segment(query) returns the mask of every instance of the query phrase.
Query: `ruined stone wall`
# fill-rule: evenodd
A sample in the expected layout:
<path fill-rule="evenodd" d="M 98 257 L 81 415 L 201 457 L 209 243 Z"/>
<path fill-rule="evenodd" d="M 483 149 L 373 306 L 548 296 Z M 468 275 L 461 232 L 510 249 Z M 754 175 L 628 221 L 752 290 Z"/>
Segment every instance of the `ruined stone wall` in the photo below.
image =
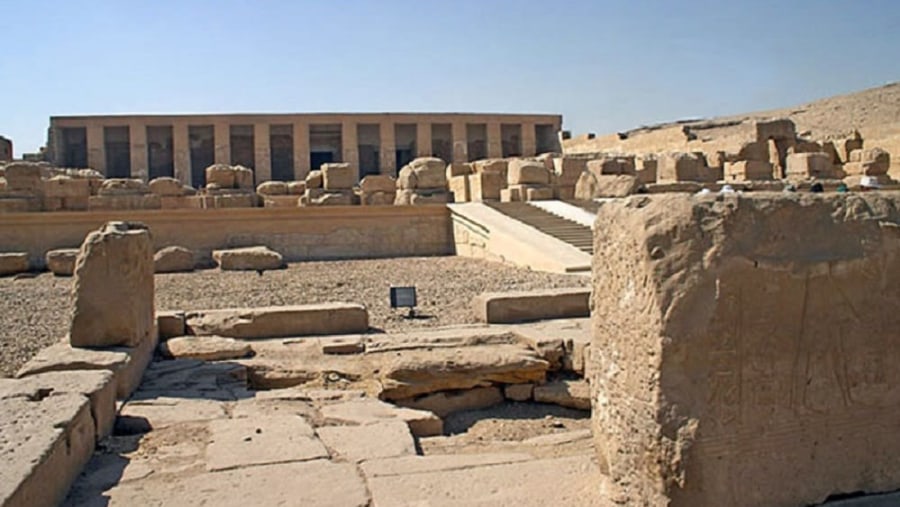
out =
<path fill-rule="evenodd" d="M 9 251 L 29 252 L 33 268 L 43 266 L 45 252 L 52 249 L 80 246 L 86 234 L 108 221 L 122 220 L 143 222 L 153 231 L 154 249 L 176 244 L 196 251 L 207 257 L 213 249 L 260 245 L 265 245 L 281 253 L 286 261 L 440 255 L 453 254 L 453 240 L 449 212 L 444 206 L 417 206 L 413 207 L 387 207 L 245 208 L 198 210 L 169 210 L 91 211 L 79 213 L 25 213 L 4 215 L 4 226 L 0 228 L 0 243 Z"/>
<path fill-rule="evenodd" d="M 592 310 L 593 340 L 593 429 L 600 462 L 617 486 L 616 498 L 628 505 L 705 506 L 794 506 L 820 502 L 832 494 L 885 491 L 900 488 L 900 369 L 900 247 L 900 192 L 829 196 L 768 194 L 713 196 L 662 195 L 638 196 L 602 205 L 596 223 Z"/>

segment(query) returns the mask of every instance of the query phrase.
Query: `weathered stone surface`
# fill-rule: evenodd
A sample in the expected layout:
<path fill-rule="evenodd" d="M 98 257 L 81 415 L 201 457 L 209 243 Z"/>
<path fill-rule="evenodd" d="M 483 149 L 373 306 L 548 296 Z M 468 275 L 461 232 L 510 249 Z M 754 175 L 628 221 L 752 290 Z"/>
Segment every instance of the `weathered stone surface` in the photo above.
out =
<path fill-rule="evenodd" d="M 571 408 L 582 410 L 591 410 L 590 388 L 588 383 L 583 380 L 557 380 L 546 384 L 535 385 L 533 393 L 534 401 L 542 403 L 549 403 Z"/>
<path fill-rule="evenodd" d="M 235 173 L 231 165 L 225 164 L 215 164 L 205 168 L 206 185 L 214 185 L 220 188 L 235 188 Z"/>
<path fill-rule="evenodd" d="M 4 175 L 7 185 L 7 189 L 12 191 L 35 192 L 39 192 L 42 190 L 41 169 L 41 165 L 36 163 L 26 162 L 13 162 L 5 166 L 4 171 Z"/>
<path fill-rule="evenodd" d="M 157 311 L 157 326 L 159 335 L 161 339 L 166 339 L 185 335 L 185 313 L 182 311 Z"/>
<path fill-rule="evenodd" d="M 754 122 L 754 126 L 756 131 L 756 138 L 758 142 L 765 142 L 771 139 L 779 141 L 784 140 L 793 141 L 796 137 L 796 129 L 793 120 L 782 118 L 771 120 Z"/>
<path fill-rule="evenodd" d="M 406 423 L 414 436 L 421 437 L 440 435 L 443 431 L 443 423 L 441 419 L 431 412 L 399 407 L 379 400 L 368 398 L 362 398 L 348 401 L 326 405 L 321 408 L 321 413 L 326 422 L 362 425 L 374 424 L 388 420 L 400 420 Z"/>
<path fill-rule="evenodd" d="M 387 175 L 375 175 L 371 174 L 364 177 L 360 182 L 360 188 L 363 192 L 370 193 L 380 192 L 393 193 L 396 191 L 396 181 L 391 177 Z"/>
<path fill-rule="evenodd" d="M 260 416 L 255 418 L 227 419 L 212 420 L 209 425 L 210 431 L 210 440 L 206 454 L 206 466 L 208 471 L 218 471 L 249 466 L 312 460 L 329 457 L 328 452 L 322 443 L 315 436 L 312 428 L 306 420 L 297 416 Z"/>
<path fill-rule="evenodd" d="M 507 183 L 511 185 L 520 184 L 534 184 L 545 185 L 550 183 L 550 174 L 542 162 L 523 159 L 515 159 L 508 162 L 507 170 Z"/>
<path fill-rule="evenodd" d="M 252 347 L 248 343 L 229 338 L 218 336 L 182 336 L 169 339 L 160 345 L 161 352 L 168 357 L 180 359 L 194 359 L 206 361 L 216 361 L 245 358 L 253 353 Z"/>
<path fill-rule="evenodd" d="M 589 490 L 591 484 L 597 485 L 602 479 L 588 456 L 518 461 L 496 464 L 497 456 L 491 454 L 484 464 L 478 462 L 479 455 L 462 457 L 426 456 L 380 460 L 362 466 L 375 505 L 409 506 L 433 504 L 437 498 L 445 505 L 545 506 L 549 505 L 586 506 L 608 505 L 608 500 Z M 376 466 L 385 467 L 392 460 L 416 463 L 418 470 L 406 474 L 380 475 Z"/>
<path fill-rule="evenodd" d="M 288 194 L 288 187 L 287 183 L 280 181 L 268 181 L 258 184 L 256 192 L 261 195 L 284 195 Z"/>
<path fill-rule="evenodd" d="M 895 369 L 900 353 L 900 284 L 898 195 L 888 192 L 852 195 L 767 194 L 701 198 L 680 195 L 636 197 L 602 206 L 596 222 L 593 307 L 592 373 L 593 427 L 598 455 L 620 490 L 616 496 L 623 502 L 650 505 L 804 505 L 820 502 L 833 493 L 892 491 L 900 487 L 897 429 L 900 385 Z"/>
<path fill-rule="evenodd" d="M 558 289 L 494 293 L 483 293 L 473 298 L 473 309 L 477 319 L 481 322 L 492 323 L 513 323 L 547 319 L 585 317 L 590 315 L 589 299 L 591 291 L 585 288 L 575 288 L 571 289 Z"/>
<path fill-rule="evenodd" d="M 504 386 L 504 395 L 508 400 L 522 402 L 531 400 L 533 395 L 534 388 L 534 384 L 514 384 L 510 385 Z"/>
<path fill-rule="evenodd" d="M 636 193 L 643 186 L 637 176 L 631 175 L 605 175 L 607 174 L 596 175 L 590 171 L 586 171 L 581 174 L 575 186 L 575 198 L 581 200 L 591 200 L 595 198 L 614 197 L 623 197 Z"/>
<path fill-rule="evenodd" d="M 849 155 L 850 160 L 844 166 L 844 171 L 849 175 L 885 176 L 890 168 L 890 154 L 880 148 L 872 148 L 870 149 L 859 149 L 851 151 Z"/>
<path fill-rule="evenodd" d="M 93 210 L 127 210 L 150 209 L 160 209 L 162 206 L 161 196 L 154 194 L 113 194 L 111 195 L 93 195 L 88 198 L 88 209 Z"/>
<path fill-rule="evenodd" d="M 351 462 L 361 462 L 376 459 L 416 454 L 415 443 L 408 426 L 404 421 L 397 419 L 390 419 L 361 426 L 329 426 L 319 427 L 315 432 L 330 450 L 336 452 L 337 456 Z"/>
<path fill-rule="evenodd" d="M 143 399 L 131 399 L 120 410 L 119 419 L 116 423 L 116 430 L 127 427 L 136 433 L 141 433 L 165 428 L 178 424 L 216 420 L 227 418 L 222 402 L 215 399 L 188 398 L 173 392 L 173 396 L 158 396 L 153 392 L 153 396 Z M 141 394 L 140 390 L 134 394 Z"/>
<path fill-rule="evenodd" d="M 430 411 L 443 419 L 451 413 L 466 410 L 475 410 L 489 407 L 503 402 L 505 398 L 498 387 L 477 387 L 476 388 L 457 391 L 445 391 L 427 394 L 418 398 L 395 400 L 395 403 L 404 407 Z"/>
<path fill-rule="evenodd" d="M 132 195 L 142 195 L 150 193 L 150 189 L 146 183 L 138 179 L 126 178 L 111 178 L 103 181 L 96 195 L 103 196 Z"/>
<path fill-rule="evenodd" d="M 434 157 L 421 157 L 413 160 L 409 165 L 415 176 L 415 186 L 406 188 L 425 189 L 446 189 L 447 182 L 445 173 L 446 163 L 441 159 Z"/>
<path fill-rule="evenodd" d="M 771 163 L 763 161 L 749 160 L 744 160 L 733 162 L 726 162 L 724 169 L 724 176 L 726 180 L 731 181 L 773 180 L 773 167 Z"/>
<path fill-rule="evenodd" d="M 500 200 L 501 190 L 505 188 L 506 184 L 505 173 L 497 171 L 480 171 L 467 176 L 471 202 L 476 202 Z"/>
<path fill-rule="evenodd" d="M 298 196 L 290 194 L 284 195 L 266 195 L 262 196 L 262 205 L 266 208 L 283 208 L 288 207 L 292 208 L 298 206 Z"/>
<path fill-rule="evenodd" d="M 304 196 L 307 205 L 328 206 L 346 206 L 358 204 L 358 198 L 353 190 L 337 190 L 333 191 L 326 191 L 315 197 L 311 197 L 311 192 Z"/>
<path fill-rule="evenodd" d="M 160 177 L 150 181 L 148 185 L 149 191 L 160 196 L 171 197 L 177 197 L 182 196 L 186 193 L 184 187 L 178 179 L 171 177 Z"/>
<path fill-rule="evenodd" d="M 287 188 L 288 194 L 293 195 L 299 196 L 304 194 L 306 190 L 306 181 L 292 181 L 287 183 Z"/>
<path fill-rule="evenodd" d="M 403 399 L 440 391 L 467 389 L 499 383 L 511 384 L 542 381 L 549 365 L 534 352 L 518 345 L 500 345 L 465 347 L 457 349 L 435 348 L 426 356 L 407 354 L 402 350 L 381 371 L 383 388 L 382 397 L 389 400 Z"/>
<path fill-rule="evenodd" d="M 388 206 L 393 205 L 396 197 L 396 192 L 393 191 L 389 192 L 360 192 L 360 204 L 368 206 Z"/>
<path fill-rule="evenodd" d="M 451 194 L 445 190 L 399 190 L 396 194 L 394 205 L 418 205 L 441 204 L 449 203 L 451 199 Z"/>
<path fill-rule="evenodd" d="M 23 252 L 4 252 L 0 254 L 0 276 L 4 276 L 27 272 L 29 269 L 29 257 L 27 253 Z"/>
<path fill-rule="evenodd" d="M 309 172 L 305 180 L 305 190 L 316 189 L 322 188 L 323 182 L 323 178 L 322 171 L 317 169 Z"/>
<path fill-rule="evenodd" d="M 635 165 L 635 160 L 633 156 L 605 156 L 599 159 L 587 161 L 585 165 L 586 170 L 597 176 L 608 175 L 629 175 L 634 176 L 636 172 Z"/>
<path fill-rule="evenodd" d="M 194 252 L 187 248 L 179 246 L 168 246 L 161 249 L 154 254 L 154 271 L 157 273 L 165 273 L 193 271 L 195 266 L 194 256 Z"/>
<path fill-rule="evenodd" d="M 484 159 L 473 162 L 473 168 L 475 173 L 497 173 L 502 174 L 504 180 L 505 180 L 509 161 L 502 159 Z"/>
<path fill-rule="evenodd" d="M 43 181 L 43 193 L 44 197 L 55 198 L 63 198 L 82 197 L 87 198 L 91 193 L 89 180 L 83 179 L 76 179 L 69 176 L 58 175 Z"/>
<path fill-rule="evenodd" d="M 326 163 L 321 166 L 322 177 L 323 183 L 322 187 L 327 191 L 347 190 L 352 188 L 356 182 L 357 175 L 355 169 L 349 163 Z"/>
<path fill-rule="evenodd" d="M 45 256 L 45 261 L 48 269 L 56 276 L 71 276 L 74 272 L 76 262 L 79 251 L 78 249 L 55 249 L 47 252 Z"/>
<path fill-rule="evenodd" d="M 657 182 L 664 183 L 686 181 L 696 181 L 703 166 L 703 161 L 697 154 L 680 152 L 661 153 L 657 163 Z"/>
<path fill-rule="evenodd" d="M 325 335 L 363 333 L 368 331 L 368 312 L 363 305 L 349 303 L 326 303 L 322 304 L 210 310 L 190 312 L 186 315 L 186 325 L 191 334 L 219 335 L 236 338 L 269 338 L 312 335 Z"/>
<path fill-rule="evenodd" d="M 90 403 L 90 412 L 98 441 L 111 433 L 116 414 L 116 388 L 113 372 L 98 370 L 82 370 L 80 371 L 48 372 L 19 379 L 0 379 L 0 399 L 21 398 L 36 402 L 49 395 L 76 394 L 86 396 Z"/>
<path fill-rule="evenodd" d="M 0 471 L 0 505 L 13 507 L 58 505 L 64 498 L 69 488 L 93 453 L 96 435 L 88 398 L 80 394 L 47 395 L 34 400 L 16 396 L 0 400 L 0 459 L 4 460 Z"/>
<path fill-rule="evenodd" d="M 792 153 L 787 156 L 786 161 L 786 177 L 813 178 L 830 178 L 834 176 L 834 168 L 830 156 L 824 153 Z"/>
<path fill-rule="evenodd" d="M 564 156 L 552 158 L 555 176 L 556 184 L 562 186 L 572 186 L 576 184 L 581 174 L 586 168 L 586 160 L 582 158 L 569 157 Z"/>
<path fill-rule="evenodd" d="M 150 232 L 144 224 L 124 222 L 109 222 L 99 230 L 89 233 L 81 247 L 75 267 L 74 293 L 75 301 L 69 336 L 70 343 L 77 347 L 96 347 L 120 345 L 134 347 L 143 342 L 155 339 L 153 253 Z"/>
<path fill-rule="evenodd" d="M 249 247 L 220 250 L 214 250 L 211 255 L 221 270 L 267 270 L 280 269 L 284 267 L 283 257 L 278 253 L 264 246 Z"/>
<path fill-rule="evenodd" d="M 448 189 L 453 195 L 453 202 L 467 202 L 471 200 L 469 185 L 469 179 L 468 175 L 460 175 L 448 178 Z"/>
<path fill-rule="evenodd" d="M 323 337 L 316 340 L 321 344 L 323 354 L 335 355 L 356 354 L 365 352 L 365 339 L 364 335 L 350 335 L 348 336 L 333 336 Z"/>
<path fill-rule="evenodd" d="M 472 168 L 470 164 L 466 163 L 461 163 L 456 162 L 452 163 L 448 163 L 445 172 L 446 179 L 449 180 L 454 177 L 464 176 L 472 173 Z"/>

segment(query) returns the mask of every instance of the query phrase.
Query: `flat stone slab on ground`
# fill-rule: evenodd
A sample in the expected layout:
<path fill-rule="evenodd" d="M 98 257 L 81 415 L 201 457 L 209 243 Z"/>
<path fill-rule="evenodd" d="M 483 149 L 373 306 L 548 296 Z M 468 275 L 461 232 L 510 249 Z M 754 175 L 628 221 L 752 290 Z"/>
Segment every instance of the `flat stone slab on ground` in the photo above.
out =
<path fill-rule="evenodd" d="M 236 308 L 192 311 L 186 313 L 186 326 L 190 334 L 199 335 L 217 335 L 235 338 L 272 338 L 314 335 L 327 335 L 364 333 L 368 331 L 368 312 L 363 305 L 348 303 L 324 303 L 318 304 L 245 308 Z"/>
<path fill-rule="evenodd" d="M 161 397 L 157 398 L 134 401 L 128 401 L 120 411 L 119 418 L 126 421 L 117 421 L 117 426 L 129 421 L 147 429 L 160 429 L 175 424 L 196 421 L 204 421 L 223 418 L 227 416 L 221 402 L 210 399 L 199 399 L 168 397 Z"/>
<path fill-rule="evenodd" d="M 95 501 L 69 503 L 71 507 L 87 505 L 137 506 L 142 505 L 175 505 L 186 507 L 214 506 L 219 507 L 274 506 L 302 506 L 365 507 L 370 503 L 365 485 L 352 464 L 333 463 L 327 460 L 315 460 L 309 462 L 256 466 L 225 471 L 194 474 L 178 473 L 157 476 L 153 474 L 144 479 L 119 484 L 104 492 Z"/>
<path fill-rule="evenodd" d="M 160 345 L 161 352 L 168 357 L 192 359 L 207 361 L 218 361 L 243 358 L 251 355 L 253 351 L 250 344 L 231 338 L 219 336 L 182 336 L 168 339 Z"/>
<path fill-rule="evenodd" d="M 406 423 L 401 420 L 386 420 L 379 422 L 358 426 L 324 426 L 316 429 L 316 433 L 328 448 L 336 452 L 339 457 L 351 462 L 360 462 L 374 459 L 416 454 L 415 442 Z"/>
<path fill-rule="evenodd" d="M 536 460 L 470 467 L 452 470 L 415 471 L 399 475 L 370 475 L 370 468 L 363 466 L 375 506 L 417 506 L 421 505 L 440 506 L 545 506 L 549 505 L 588 506 L 606 505 L 598 491 L 603 478 L 589 455 L 563 458 Z M 421 463 L 427 462 L 431 457 L 421 457 Z"/>
<path fill-rule="evenodd" d="M 556 380 L 546 384 L 540 385 L 535 385 L 533 395 L 534 401 L 542 403 L 551 403 L 566 407 L 582 410 L 591 410 L 590 390 L 590 386 L 586 380 Z"/>
<path fill-rule="evenodd" d="M 321 414 L 326 421 L 338 423 L 363 425 L 381 422 L 385 420 L 396 419 L 402 420 L 408 424 L 411 432 L 418 437 L 440 435 L 443 431 L 443 423 L 441 419 L 431 412 L 398 407 L 376 399 L 363 398 L 345 402 L 327 405 L 321 408 Z"/>
<path fill-rule="evenodd" d="M 483 293 L 473 299 L 473 309 L 479 321 L 490 323 L 512 323 L 551 319 L 586 317 L 590 317 L 590 309 L 589 302 L 591 290 L 586 288 L 580 289 L 558 289 L 530 291 Z"/>
<path fill-rule="evenodd" d="M 207 448 L 206 468 L 210 471 L 217 471 L 250 466 L 305 461 L 329 457 L 328 451 L 315 434 L 308 422 L 300 416 L 261 416 L 253 418 L 227 419 L 210 421 L 210 442 Z"/>
<path fill-rule="evenodd" d="M 486 408 L 506 401 L 499 387 L 490 387 L 479 387 L 458 391 L 443 391 L 425 395 L 414 399 L 405 399 L 395 401 L 398 405 L 410 408 L 430 411 L 443 418 L 452 413 L 467 410 L 476 410 Z"/>

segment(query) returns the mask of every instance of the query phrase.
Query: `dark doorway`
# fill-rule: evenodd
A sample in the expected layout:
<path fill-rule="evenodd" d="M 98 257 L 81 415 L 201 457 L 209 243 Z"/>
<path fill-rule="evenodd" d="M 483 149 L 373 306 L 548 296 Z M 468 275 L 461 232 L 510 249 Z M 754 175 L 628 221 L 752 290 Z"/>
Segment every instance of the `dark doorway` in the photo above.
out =
<path fill-rule="evenodd" d="M 502 124 L 501 129 L 502 157 L 517 157 L 522 155 L 521 138 L 521 124 Z"/>
<path fill-rule="evenodd" d="M 254 140 L 254 129 L 253 125 L 230 125 L 230 159 L 232 165 L 239 165 L 253 169 L 255 165 Z"/>
<path fill-rule="evenodd" d="M 319 170 L 321 165 L 325 163 L 329 163 L 334 162 L 334 153 L 330 151 L 326 152 L 314 151 L 310 153 L 311 166 L 313 170 Z"/>
<path fill-rule="evenodd" d="M 453 146 L 452 137 L 452 129 L 451 124 L 432 124 L 432 152 L 434 156 L 440 158 L 448 163 L 452 161 Z"/>
<path fill-rule="evenodd" d="M 380 126 L 377 124 L 361 124 L 357 126 L 357 132 L 359 167 L 359 179 L 363 178 L 368 174 L 380 174 L 380 145 L 381 141 L 380 132 Z"/>
<path fill-rule="evenodd" d="M 467 145 L 468 161 L 473 161 L 487 158 L 487 131 L 486 124 L 467 124 L 466 128 L 467 134 Z"/>
<path fill-rule="evenodd" d="M 537 124 L 535 128 L 536 150 L 537 154 L 556 152 L 560 151 L 559 148 L 559 144 L 555 127 L 551 124 Z"/>
<path fill-rule="evenodd" d="M 131 164 L 130 141 L 129 127 L 124 127 L 104 127 L 104 142 L 106 162 L 106 177 L 111 178 L 131 178 Z"/>
<path fill-rule="evenodd" d="M 149 180 L 161 177 L 174 177 L 174 161 L 172 133 L 172 126 L 152 126 L 147 128 L 148 171 Z"/>
<path fill-rule="evenodd" d="M 290 181 L 294 180 L 294 154 L 293 125 L 272 125 L 270 128 L 270 154 L 272 173 L 272 179 L 278 181 Z"/>
<path fill-rule="evenodd" d="M 341 124 L 312 124 L 309 128 L 310 161 L 312 170 L 319 170 L 321 163 L 340 162 L 342 157 L 341 153 L 343 148 L 342 128 Z"/>
<path fill-rule="evenodd" d="M 61 164 L 65 167 L 84 168 L 88 166 L 87 155 L 87 151 L 86 128 L 80 127 L 78 128 L 65 128 L 61 129 L 62 143 Z"/>
<path fill-rule="evenodd" d="M 215 157 L 214 130 L 213 126 L 189 126 L 189 133 L 190 155 L 191 179 L 191 185 L 198 189 L 204 187 L 206 183 L 205 176 L 205 169 L 214 164 Z"/>

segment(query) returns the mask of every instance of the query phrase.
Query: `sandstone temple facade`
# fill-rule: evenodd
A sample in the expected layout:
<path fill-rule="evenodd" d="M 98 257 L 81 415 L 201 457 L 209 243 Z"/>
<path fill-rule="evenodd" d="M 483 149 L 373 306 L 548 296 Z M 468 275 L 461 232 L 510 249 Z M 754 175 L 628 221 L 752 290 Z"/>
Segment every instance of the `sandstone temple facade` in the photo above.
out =
<path fill-rule="evenodd" d="M 558 133 L 562 122 L 561 115 L 430 113 L 360 113 L 356 114 L 259 114 L 60 116 L 51 117 L 47 147 L 47 160 L 58 167 L 91 167 L 111 178 L 137 178 L 145 181 L 164 176 L 175 177 L 185 184 L 200 187 L 205 183 L 205 168 L 215 163 L 241 165 L 255 169 L 256 183 L 272 180 L 300 180 L 323 163 L 346 162 L 359 169 L 359 179 L 369 174 L 396 175 L 397 170 L 416 157 L 435 156 L 449 162 L 466 162 L 487 158 L 533 156 L 539 153 L 559 151 Z"/>

